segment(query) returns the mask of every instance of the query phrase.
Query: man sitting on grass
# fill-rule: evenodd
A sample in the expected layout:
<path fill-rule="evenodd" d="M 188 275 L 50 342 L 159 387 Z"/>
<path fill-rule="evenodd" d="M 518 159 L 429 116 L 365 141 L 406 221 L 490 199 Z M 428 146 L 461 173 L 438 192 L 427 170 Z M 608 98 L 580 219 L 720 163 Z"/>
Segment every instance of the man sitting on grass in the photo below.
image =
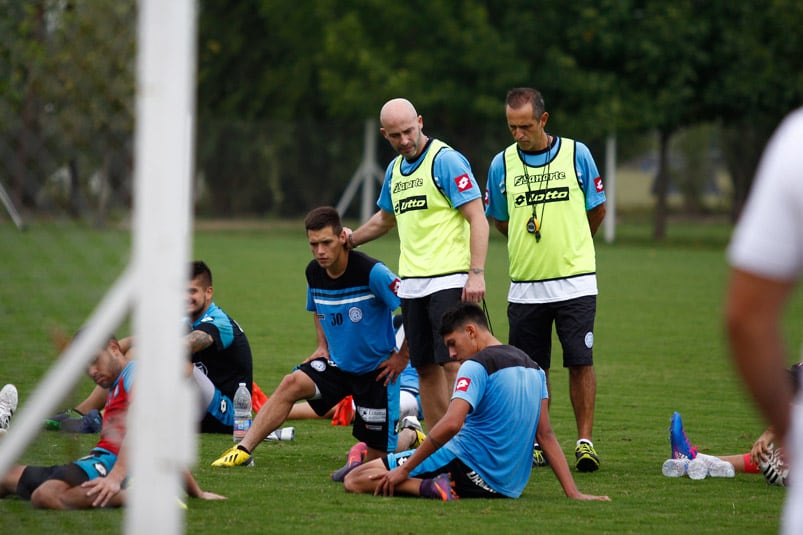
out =
<path fill-rule="evenodd" d="M 415 450 L 385 456 L 363 464 L 350 472 L 343 481 L 347 491 L 380 495 L 406 494 L 449 501 L 462 498 L 519 497 L 527 484 L 531 471 L 533 443 L 537 438 L 550 460 L 550 465 L 567 496 L 574 499 L 610 501 L 608 497 L 583 494 L 577 489 L 566 460 L 550 424 L 545 374 L 524 352 L 510 345 L 504 345 L 491 334 L 483 312 L 476 304 L 462 303 L 443 315 L 440 332 L 451 358 L 461 362 L 451 400 L 446 413 L 429 432 L 423 443 Z"/>

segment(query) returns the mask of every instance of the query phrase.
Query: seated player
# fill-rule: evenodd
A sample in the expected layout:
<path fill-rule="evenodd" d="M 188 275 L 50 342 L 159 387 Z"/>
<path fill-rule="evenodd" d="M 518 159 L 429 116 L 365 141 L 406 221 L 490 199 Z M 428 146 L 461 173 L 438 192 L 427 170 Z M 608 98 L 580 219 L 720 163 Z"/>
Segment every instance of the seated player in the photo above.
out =
<path fill-rule="evenodd" d="M 318 346 L 311 356 L 286 375 L 257 414 L 251 427 L 239 444 L 225 451 L 212 465 L 226 467 L 252 464 L 252 452 L 267 436 L 284 422 L 297 401 L 306 400 L 319 416 L 323 416 L 347 395 L 352 395 L 356 405 L 353 434 L 356 439 L 367 444 L 367 458 L 374 458 L 396 449 L 399 400 L 399 384 L 397 378 L 410 360 L 405 344 L 400 352 L 395 347 L 392 314 L 400 305 L 396 290 L 399 280 L 383 263 L 358 251 L 351 251 L 346 248 L 346 234 L 336 210 L 331 207 L 320 207 L 311 211 L 305 219 L 305 227 L 310 248 L 314 258 L 306 267 L 307 291 L 307 308 L 312 314 Z"/>
<path fill-rule="evenodd" d="M 608 501 L 609 497 L 583 494 L 577 489 L 566 460 L 550 424 L 545 373 L 524 352 L 510 345 L 503 345 L 491 334 L 483 311 L 473 303 L 462 303 L 444 314 L 440 331 L 451 358 L 460 362 L 453 394 L 446 413 L 430 430 L 424 442 L 415 450 L 389 455 L 363 463 L 345 476 L 344 485 L 346 491 L 379 495 L 405 494 L 449 501 L 460 498 L 519 497 L 527 484 L 531 471 L 532 448 L 536 437 L 551 460 L 550 465 L 567 496 L 574 499 Z"/>
<path fill-rule="evenodd" d="M 189 331 L 185 339 L 192 367 L 188 367 L 189 375 L 196 381 L 203 409 L 199 416 L 201 433 L 232 433 L 234 419 L 232 399 L 240 382 L 246 382 L 251 393 L 253 381 L 253 366 L 250 344 L 242 328 L 213 301 L 212 272 L 203 261 L 195 261 L 190 264 L 190 280 L 187 287 L 187 308 Z M 54 416 L 44 422 L 47 429 L 77 432 L 98 432 L 99 419 L 96 411 L 103 407 L 106 392 L 97 386 L 90 395 L 77 406 Z M 133 338 L 129 337 L 119 340 L 121 349 L 128 359 L 133 359 Z"/>

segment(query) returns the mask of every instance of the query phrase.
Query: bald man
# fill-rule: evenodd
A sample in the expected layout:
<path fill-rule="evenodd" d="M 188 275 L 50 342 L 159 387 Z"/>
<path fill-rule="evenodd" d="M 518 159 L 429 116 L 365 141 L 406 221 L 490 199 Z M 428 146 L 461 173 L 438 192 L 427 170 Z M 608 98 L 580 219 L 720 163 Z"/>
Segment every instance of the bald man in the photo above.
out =
<path fill-rule="evenodd" d="M 377 203 L 379 210 L 364 224 L 348 235 L 348 245 L 353 248 L 382 236 L 396 225 L 400 241 L 399 274 L 401 283 L 398 294 L 401 299 L 403 321 L 412 364 L 419 374 L 421 402 L 426 425 L 430 430 L 446 412 L 459 363 L 451 361 L 439 333 L 440 319 L 444 312 L 460 301 L 480 303 L 485 295 L 484 268 L 488 244 L 489 226 L 485 216 L 481 190 L 466 158 L 441 140 L 428 137 L 423 130 L 423 119 L 410 101 L 397 97 L 385 103 L 380 112 L 381 134 L 399 155 L 387 165 L 384 183 Z"/>

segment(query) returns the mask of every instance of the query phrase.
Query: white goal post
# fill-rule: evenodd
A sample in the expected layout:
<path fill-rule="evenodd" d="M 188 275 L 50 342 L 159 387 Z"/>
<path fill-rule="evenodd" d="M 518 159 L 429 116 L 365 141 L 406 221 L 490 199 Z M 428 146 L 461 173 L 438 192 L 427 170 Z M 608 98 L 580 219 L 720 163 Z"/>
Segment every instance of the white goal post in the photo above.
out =
<path fill-rule="evenodd" d="M 197 5 L 195 0 L 138 0 L 137 75 L 133 227 L 131 263 L 83 326 L 82 336 L 69 347 L 21 407 L 11 430 L 0 445 L 0 473 L 5 473 L 39 432 L 46 417 L 54 412 L 81 375 L 96 351 L 130 311 L 138 349 L 138 361 L 132 406 L 128 416 L 128 443 L 131 480 L 124 523 L 126 534 L 175 534 L 184 531 L 184 515 L 175 498 L 182 493 L 184 471 L 195 459 L 195 437 L 190 406 L 191 389 L 185 379 L 186 349 L 182 344 L 182 329 L 191 237 L 190 177 L 194 151 L 194 127 Z"/>

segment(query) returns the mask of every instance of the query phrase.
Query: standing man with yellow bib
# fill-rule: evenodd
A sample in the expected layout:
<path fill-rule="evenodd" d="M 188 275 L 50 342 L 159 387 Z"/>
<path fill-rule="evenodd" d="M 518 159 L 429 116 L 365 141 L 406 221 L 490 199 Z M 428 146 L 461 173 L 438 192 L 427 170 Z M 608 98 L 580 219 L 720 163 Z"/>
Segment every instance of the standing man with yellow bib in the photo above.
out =
<path fill-rule="evenodd" d="M 525 351 L 550 377 L 552 328 L 553 322 L 563 349 L 563 366 L 569 369 L 569 390 L 576 421 L 578 436 L 575 453 L 577 471 L 592 472 L 599 468 L 600 460 L 591 440 L 596 396 L 596 381 L 592 353 L 597 290 L 594 236 L 605 215 L 605 194 L 601 178 L 589 149 L 581 142 L 548 134 L 544 129 L 549 118 L 541 93 L 532 88 L 517 88 L 509 91 L 506 98 L 506 119 L 515 142 L 493 158 L 489 171 L 487 184 L 486 213 L 500 232 L 507 237 L 511 283 L 508 295 L 509 343 Z M 536 466 L 548 463 L 537 443 L 532 458 Z"/>
<path fill-rule="evenodd" d="M 448 145 L 423 133 L 423 120 L 409 100 L 398 97 L 385 103 L 380 112 L 381 133 L 399 155 L 388 166 L 378 202 L 379 210 L 364 224 L 348 236 L 348 245 L 354 247 L 384 235 L 394 226 L 398 226 L 400 253 L 398 273 L 402 281 L 397 295 L 401 298 L 403 322 L 412 363 L 419 375 L 420 397 L 426 425 L 430 429 L 446 413 L 459 363 L 451 361 L 439 333 L 440 319 L 444 312 L 460 301 L 480 302 L 485 296 L 484 266 L 487 252 L 489 228 L 483 209 L 481 192 L 466 158 Z"/>

